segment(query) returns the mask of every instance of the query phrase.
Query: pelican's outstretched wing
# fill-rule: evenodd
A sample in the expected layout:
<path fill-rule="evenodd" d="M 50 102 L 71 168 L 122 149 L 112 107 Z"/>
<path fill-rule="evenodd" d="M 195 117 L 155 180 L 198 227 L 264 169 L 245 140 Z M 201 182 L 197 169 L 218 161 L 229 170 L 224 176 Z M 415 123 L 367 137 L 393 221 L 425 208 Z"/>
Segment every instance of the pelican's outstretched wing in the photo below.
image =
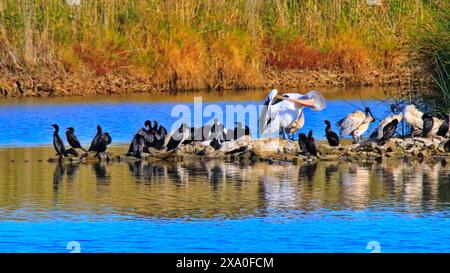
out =
<path fill-rule="evenodd" d="M 314 99 L 314 105 L 312 108 L 312 110 L 319 111 L 323 110 L 326 106 L 326 102 L 324 97 L 323 96 L 320 92 L 316 90 L 313 90 L 303 95 L 300 99 L 305 99 L 303 100 L 310 99 Z"/>
<path fill-rule="evenodd" d="M 312 107 L 307 104 L 304 104 L 304 106 L 309 107 L 313 110 L 318 111 L 319 111 L 323 110 L 326 106 L 325 98 L 323 96 L 320 92 L 316 90 L 313 90 L 305 94 L 295 93 L 287 93 L 283 95 L 289 98 L 294 99 L 300 101 L 306 102 L 309 100 L 313 100 Z"/>
<path fill-rule="evenodd" d="M 344 137 L 357 129 L 363 122 L 365 118 L 365 113 L 364 113 L 360 111 L 356 111 L 354 112 L 349 114 L 344 118 L 337 122 L 337 126 L 341 127 L 340 128 L 340 137 Z"/>
<path fill-rule="evenodd" d="M 260 118 L 259 130 L 261 134 L 263 134 L 271 120 L 270 119 L 272 107 L 273 103 L 278 92 L 275 88 L 269 94 L 267 97 L 264 102 L 264 106 L 261 111 Z"/>

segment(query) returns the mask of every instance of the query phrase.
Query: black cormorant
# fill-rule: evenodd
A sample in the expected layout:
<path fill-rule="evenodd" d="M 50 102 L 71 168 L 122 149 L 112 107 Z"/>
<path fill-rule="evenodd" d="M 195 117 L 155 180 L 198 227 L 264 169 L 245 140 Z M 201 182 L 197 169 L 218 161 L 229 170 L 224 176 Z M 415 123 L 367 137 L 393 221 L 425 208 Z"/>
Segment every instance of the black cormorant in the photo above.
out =
<path fill-rule="evenodd" d="M 214 148 L 216 150 L 220 149 L 222 147 L 222 143 L 217 139 L 213 139 L 210 143 L 210 146 Z"/>
<path fill-rule="evenodd" d="M 99 141 L 102 135 L 102 129 L 100 125 L 97 125 L 97 132 L 94 138 L 91 143 L 90 147 L 89 147 L 88 151 L 97 151 L 98 149 Z"/>
<path fill-rule="evenodd" d="M 237 122 L 236 127 L 234 130 L 233 135 L 233 136 L 235 140 L 240 138 L 241 137 L 245 135 L 250 135 L 250 129 L 246 124 L 245 127 L 243 127 L 241 122 Z"/>
<path fill-rule="evenodd" d="M 105 152 L 107 149 L 107 147 L 110 143 L 111 145 L 112 140 L 111 135 L 110 137 L 109 133 L 106 132 L 102 134 L 98 140 L 95 151 L 97 152 L 96 156 L 97 156 L 101 153 Z"/>
<path fill-rule="evenodd" d="M 66 152 L 63 141 L 62 140 L 59 135 L 59 126 L 56 124 L 52 124 L 54 125 L 51 125 L 55 130 L 53 134 L 53 144 L 54 148 L 57 153 L 57 155 L 62 157 L 66 156 Z"/>
<path fill-rule="evenodd" d="M 127 155 L 129 156 L 133 156 L 137 158 L 142 158 L 142 154 L 144 151 L 146 145 L 145 144 L 145 137 L 141 134 L 137 133 L 133 138 L 133 139 L 129 147 L 129 149 Z"/>
<path fill-rule="evenodd" d="M 449 121 L 450 117 L 446 114 L 442 114 L 443 123 L 442 124 L 439 128 L 438 132 L 437 133 L 438 136 L 446 137 L 449 131 Z"/>
<path fill-rule="evenodd" d="M 310 130 L 308 136 L 308 138 L 306 144 L 307 151 L 312 155 L 317 156 L 317 151 L 314 138 L 313 139 L 313 135 L 312 137 L 313 132 L 314 131 Z"/>
<path fill-rule="evenodd" d="M 386 125 L 383 129 L 383 135 L 381 139 L 380 140 L 380 144 L 383 145 L 391 138 L 393 137 L 396 132 L 397 127 L 399 122 L 397 119 L 394 119 Z"/>
<path fill-rule="evenodd" d="M 307 140 L 308 142 L 306 135 L 304 133 L 300 133 L 298 136 L 298 140 L 300 148 L 303 153 L 308 153 L 307 146 L 306 146 L 307 144 Z"/>
<path fill-rule="evenodd" d="M 326 127 L 325 129 L 326 137 L 330 146 L 339 146 L 339 141 L 340 143 L 339 136 L 336 134 L 338 133 L 333 132 L 331 128 L 331 124 L 330 121 L 326 120 L 325 121 Z"/>
<path fill-rule="evenodd" d="M 427 137 L 431 131 L 434 125 L 434 121 L 432 116 L 426 113 L 422 116 L 423 123 L 422 136 L 423 137 Z"/>
<path fill-rule="evenodd" d="M 77 148 L 82 150 L 86 152 L 88 151 L 82 147 L 77 137 L 75 136 L 74 131 L 75 131 L 73 127 L 68 127 L 66 133 L 66 137 L 68 142 L 72 148 L 77 149 Z"/>
<path fill-rule="evenodd" d="M 190 139 L 191 137 L 191 132 L 190 128 L 187 127 L 186 123 L 183 123 L 172 135 L 167 145 L 167 151 L 169 151 L 175 149 L 181 145 L 186 139 Z"/>

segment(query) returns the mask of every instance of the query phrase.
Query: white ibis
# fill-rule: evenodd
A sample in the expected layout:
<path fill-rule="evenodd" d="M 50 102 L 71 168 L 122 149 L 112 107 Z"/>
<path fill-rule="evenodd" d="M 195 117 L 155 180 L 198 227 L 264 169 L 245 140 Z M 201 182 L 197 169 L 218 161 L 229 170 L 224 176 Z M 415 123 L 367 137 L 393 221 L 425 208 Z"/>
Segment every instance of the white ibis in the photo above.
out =
<path fill-rule="evenodd" d="M 319 91 L 314 90 L 305 94 L 295 93 L 286 93 L 280 96 L 277 90 L 273 89 L 265 100 L 264 103 L 264 107 L 261 113 L 260 120 L 260 128 L 261 136 L 278 132 L 282 133 L 283 136 L 286 140 L 286 133 L 292 134 L 299 130 L 304 124 L 304 107 L 308 107 L 315 111 L 319 111 L 325 108 L 325 99 Z"/>
<path fill-rule="evenodd" d="M 365 112 L 360 111 L 356 111 L 349 114 L 345 117 L 339 121 L 335 124 L 340 127 L 340 137 L 342 138 L 350 134 L 352 137 L 354 143 L 358 143 L 361 137 L 368 129 L 370 124 L 375 121 L 372 113 L 369 107 L 366 107 Z"/>
<path fill-rule="evenodd" d="M 405 120 L 407 124 L 411 126 L 412 130 L 412 136 L 421 136 L 426 137 L 433 136 L 437 135 L 440 128 L 443 125 L 444 121 L 437 118 L 429 115 L 430 114 L 425 114 L 417 109 L 415 105 L 411 104 L 410 105 L 406 105 L 403 111 L 403 115 Z"/>

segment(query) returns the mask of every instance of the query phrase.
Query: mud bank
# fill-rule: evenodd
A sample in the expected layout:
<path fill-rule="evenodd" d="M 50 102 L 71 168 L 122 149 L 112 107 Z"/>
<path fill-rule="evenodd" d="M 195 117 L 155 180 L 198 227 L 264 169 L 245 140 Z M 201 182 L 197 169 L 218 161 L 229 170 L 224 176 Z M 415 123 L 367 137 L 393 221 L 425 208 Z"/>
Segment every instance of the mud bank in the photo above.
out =
<path fill-rule="evenodd" d="M 150 162 L 163 161 L 175 162 L 189 160 L 213 160 L 218 159 L 236 163 L 267 162 L 272 164 L 281 163 L 291 163 L 295 164 L 308 163 L 314 163 L 320 161 L 332 161 L 378 163 L 397 160 L 433 163 L 441 162 L 445 165 L 450 159 L 450 153 L 444 149 L 444 144 L 449 140 L 442 138 L 427 139 L 423 138 L 405 139 L 395 138 L 390 140 L 383 146 L 378 146 L 376 142 L 368 140 L 364 141 L 359 144 L 350 144 L 347 140 L 340 147 L 332 147 L 322 141 L 317 144 L 318 156 L 313 156 L 302 153 L 297 142 L 293 142 L 277 138 L 259 139 L 251 139 L 247 136 L 237 140 L 224 143 L 220 149 L 214 150 L 211 146 L 207 146 L 197 143 L 183 145 L 173 151 L 151 150 L 140 159 L 123 154 L 119 155 L 105 154 L 95 159 L 92 154 L 86 154 L 76 158 L 70 156 L 64 160 L 68 163 L 85 163 L 101 161 L 128 162 L 143 160 Z M 58 158 L 50 158 L 49 162 L 57 162 Z"/>
<path fill-rule="evenodd" d="M 311 87 L 316 88 L 320 87 L 383 86 L 402 86 L 409 89 L 412 85 L 419 86 L 429 86 L 430 80 L 420 70 L 403 67 L 392 71 L 375 71 L 362 75 L 330 70 L 306 70 L 300 69 L 278 70 L 268 70 L 263 72 L 260 78 L 255 78 L 251 83 L 237 79 L 218 80 L 214 83 L 203 81 L 190 81 L 175 75 L 167 79 L 157 78 L 151 75 L 139 75 L 127 72 L 117 72 L 100 76 L 76 74 L 56 73 L 51 71 L 39 73 L 22 73 L 18 74 L 0 70 L 0 97 L 47 97 L 80 96 L 141 93 L 158 94 L 174 92 L 181 90 L 221 90 L 284 87 Z"/>

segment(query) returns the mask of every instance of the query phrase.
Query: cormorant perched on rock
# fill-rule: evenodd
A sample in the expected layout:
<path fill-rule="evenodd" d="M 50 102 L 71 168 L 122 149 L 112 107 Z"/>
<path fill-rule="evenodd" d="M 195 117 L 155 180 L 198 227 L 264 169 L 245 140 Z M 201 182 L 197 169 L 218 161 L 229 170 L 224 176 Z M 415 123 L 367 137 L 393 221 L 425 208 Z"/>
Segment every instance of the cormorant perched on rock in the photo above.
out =
<path fill-rule="evenodd" d="M 307 144 L 307 140 L 308 142 L 306 135 L 303 133 L 301 133 L 297 136 L 299 137 L 298 140 L 300 148 L 303 153 L 308 153 L 307 146 L 306 146 Z"/>
<path fill-rule="evenodd" d="M 156 142 L 155 143 L 154 147 L 158 149 L 162 148 L 164 146 L 165 140 L 167 136 L 167 130 L 164 126 L 160 125 L 159 125 L 158 129 L 155 135 Z"/>
<path fill-rule="evenodd" d="M 326 127 L 325 129 L 326 137 L 330 146 L 339 146 L 339 141 L 340 143 L 339 136 L 336 134 L 338 133 L 333 132 L 331 128 L 331 124 L 330 121 L 326 120 L 325 121 Z"/>
<path fill-rule="evenodd" d="M 392 121 L 385 126 L 384 125 L 383 131 L 383 135 L 381 139 L 380 140 L 380 145 L 384 145 L 389 139 L 393 137 L 396 132 L 397 127 L 399 122 L 397 119 L 393 119 Z"/>
<path fill-rule="evenodd" d="M 105 152 L 107 149 L 107 147 L 110 143 L 111 145 L 112 140 L 111 135 L 110 137 L 109 133 L 106 132 L 102 134 L 98 140 L 97 144 L 96 149 L 95 151 L 97 152 L 96 157 L 101 153 Z"/>
<path fill-rule="evenodd" d="M 422 137 L 425 137 L 429 136 L 430 133 L 433 128 L 434 124 L 434 120 L 432 116 L 426 113 L 422 116 L 423 124 L 422 133 Z"/>
<path fill-rule="evenodd" d="M 246 124 L 245 127 L 243 127 L 241 122 L 237 122 L 236 125 L 237 125 L 233 132 L 233 134 L 234 140 L 238 139 L 243 136 L 246 135 L 251 135 L 250 130 L 250 129 Z"/>
<path fill-rule="evenodd" d="M 220 149 L 222 146 L 222 145 L 221 141 L 217 139 L 213 139 L 210 143 L 210 146 L 214 148 L 216 150 Z"/>
<path fill-rule="evenodd" d="M 446 114 L 442 114 L 441 118 L 443 119 L 443 122 L 439 128 L 439 129 L 437 133 L 438 136 L 446 137 L 449 131 L 449 123 L 450 119 L 449 115 Z"/>
<path fill-rule="evenodd" d="M 153 121 L 153 127 L 150 129 L 155 133 L 157 133 L 158 129 L 158 122 L 157 121 Z"/>
<path fill-rule="evenodd" d="M 391 110 L 392 114 L 385 117 L 383 119 L 377 126 L 376 128 L 369 137 L 370 139 L 377 140 L 381 140 L 383 136 L 384 132 L 384 127 L 392 121 L 392 120 L 397 119 L 399 124 L 403 119 L 404 114 L 403 113 L 398 111 L 399 109 L 397 104 L 391 104 Z"/>
<path fill-rule="evenodd" d="M 148 144 L 153 142 L 153 135 L 151 131 L 150 133 L 151 126 L 151 122 L 147 120 L 147 121 L 144 122 L 145 127 L 140 129 L 134 136 L 130 145 L 129 148 L 127 155 L 129 156 L 133 156 L 138 158 L 142 158 L 142 154 L 145 150 L 146 149 Z"/>
<path fill-rule="evenodd" d="M 313 135 L 312 137 L 313 132 L 314 131 L 310 130 L 308 136 L 308 138 L 306 144 L 307 151 L 312 155 L 317 156 L 317 151 L 314 138 L 313 139 Z"/>
<path fill-rule="evenodd" d="M 82 147 L 78 139 L 75 135 L 74 133 L 75 131 L 73 127 L 68 127 L 66 133 L 66 137 L 68 142 L 73 149 L 77 149 L 77 148 L 82 150 L 86 152 L 88 151 Z"/>
<path fill-rule="evenodd" d="M 66 152 L 63 141 L 62 140 L 59 135 L 59 126 L 56 124 L 52 124 L 54 125 L 51 125 L 55 130 L 53 134 L 53 144 L 54 148 L 57 153 L 58 156 L 62 157 L 66 156 Z"/>
<path fill-rule="evenodd" d="M 97 125 L 97 133 L 92 141 L 90 146 L 88 150 L 89 151 L 97 151 L 97 147 L 99 143 L 99 141 L 102 135 L 102 129 L 100 125 Z"/>
<path fill-rule="evenodd" d="M 167 151 L 169 151 L 177 148 L 186 140 L 191 138 L 190 128 L 187 127 L 186 123 L 184 123 L 174 132 L 173 132 L 167 145 Z"/>

